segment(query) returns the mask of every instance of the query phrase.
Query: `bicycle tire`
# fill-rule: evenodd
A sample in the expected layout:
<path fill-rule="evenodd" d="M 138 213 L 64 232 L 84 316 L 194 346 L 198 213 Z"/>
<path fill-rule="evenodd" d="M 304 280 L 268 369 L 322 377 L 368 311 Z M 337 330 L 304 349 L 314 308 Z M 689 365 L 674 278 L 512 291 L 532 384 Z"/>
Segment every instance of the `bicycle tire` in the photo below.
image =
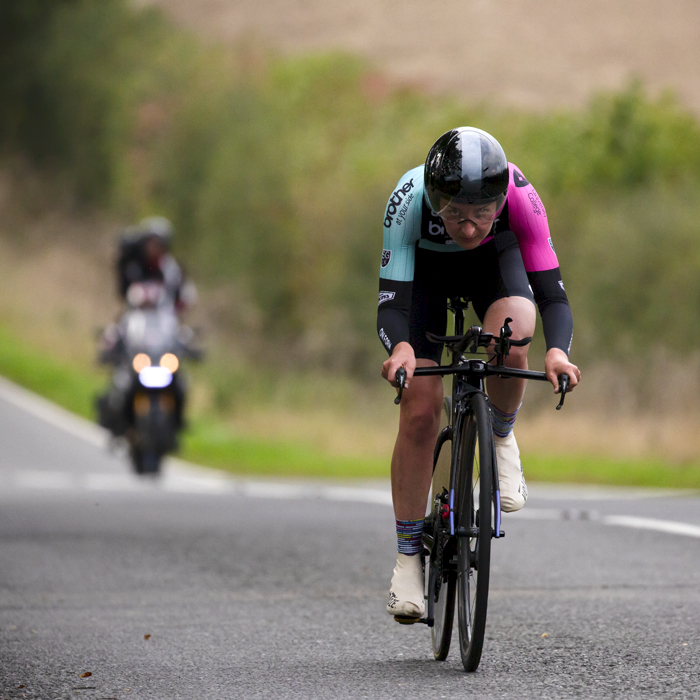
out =
<path fill-rule="evenodd" d="M 434 622 L 431 631 L 431 637 L 434 659 L 444 661 L 447 657 L 450 649 L 454 617 L 456 586 L 456 571 L 448 567 L 445 558 L 441 558 L 441 564 L 438 569 L 436 552 L 432 552 L 429 562 L 428 596 L 434 596 L 433 609 Z M 443 443 L 435 465 L 432 484 L 433 504 L 433 541 L 437 547 L 441 500 L 437 496 L 449 488 L 451 453 L 452 440 L 448 440 Z M 443 404 L 443 421 L 441 429 L 452 421 L 452 397 L 445 397 Z M 438 576 L 440 579 L 440 587 L 436 597 L 435 591 Z"/>
<path fill-rule="evenodd" d="M 446 660 L 450 649 L 453 627 L 456 593 L 456 574 L 448 571 L 443 577 L 439 593 L 434 603 L 434 623 L 431 631 L 431 635 L 434 658 L 439 661 Z M 430 570 L 433 576 L 439 576 L 438 572 L 434 568 Z M 432 595 L 435 587 L 431 586 L 429 590 Z"/>
<path fill-rule="evenodd" d="M 485 395 L 476 392 L 470 402 L 470 409 L 458 434 L 459 464 L 457 499 L 458 507 L 456 516 L 457 532 L 464 535 L 457 537 L 457 593 L 460 652 L 464 668 L 468 672 L 474 672 L 478 668 L 483 648 L 488 602 L 490 555 L 493 512 L 492 478 L 493 470 L 493 436 L 490 416 Z"/>

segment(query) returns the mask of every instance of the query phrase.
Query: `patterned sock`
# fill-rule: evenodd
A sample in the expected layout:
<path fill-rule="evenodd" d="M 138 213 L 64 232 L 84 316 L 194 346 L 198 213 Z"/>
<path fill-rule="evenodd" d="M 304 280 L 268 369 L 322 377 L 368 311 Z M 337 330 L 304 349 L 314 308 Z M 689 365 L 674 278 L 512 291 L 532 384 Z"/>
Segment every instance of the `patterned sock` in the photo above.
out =
<path fill-rule="evenodd" d="M 422 536 L 424 519 L 416 520 L 400 520 L 396 519 L 396 528 L 398 543 L 398 552 L 407 555 L 412 556 L 420 553 L 422 549 Z"/>
<path fill-rule="evenodd" d="M 503 438 L 507 437 L 511 432 L 519 410 L 520 406 L 512 413 L 505 413 L 492 404 L 492 421 L 493 431 L 496 436 Z"/>

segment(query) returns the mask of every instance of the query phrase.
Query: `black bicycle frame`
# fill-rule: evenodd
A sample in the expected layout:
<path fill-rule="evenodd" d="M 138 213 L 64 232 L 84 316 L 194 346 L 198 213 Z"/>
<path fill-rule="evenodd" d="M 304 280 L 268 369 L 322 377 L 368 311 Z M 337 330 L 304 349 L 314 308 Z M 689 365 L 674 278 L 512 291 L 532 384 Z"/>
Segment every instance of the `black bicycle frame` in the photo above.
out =
<path fill-rule="evenodd" d="M 455 356 L 453 365 L 449 366 L 416 368 L 414 375 L 453 375 L 452 390 L 453 400 L 451 421 L 453 446 L 458 444 L 461 439 L 465 423 L 465 412 L 463 402 L 468 401 L 469 395 L 477 392 L 484 393 L 484 377 L 500 373 L 493 367 L 481 359 L 464 360 L 460 357 Z M 495 525 L 492 536 L 498 538 L 504 535 L 501 529 L 500 494 L 497 463 L 494 454 L 492 460 L 493 473 L 492 478 L 495 512 Z M 448 495 L 450 535 L 465 535 L 469 533 L 456 533 L 454 519 L 455 490 L 457 479 L 458 460 L 452 457 L 450 467 L 450 490 Z M 464 311 L 468 306 L 468 302 L 454 298 L 447 307 L 455 313 L 455 335 L 464 335 Z M 518 376 L 524 378 L 543 378 L 543 373 L 501 367 L 506 374 L 502 376 Z M 435 460 L 439 454 L 436 448 Z M 447 435 L 441 442 L 446 441 Z"/>

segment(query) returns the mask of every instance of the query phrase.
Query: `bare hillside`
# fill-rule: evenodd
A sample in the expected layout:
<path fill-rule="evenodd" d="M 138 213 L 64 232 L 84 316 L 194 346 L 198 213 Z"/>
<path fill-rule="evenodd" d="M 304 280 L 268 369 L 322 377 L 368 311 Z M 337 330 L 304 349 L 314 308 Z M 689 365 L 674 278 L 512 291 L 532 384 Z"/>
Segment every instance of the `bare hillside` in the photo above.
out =
<path fill-rule="evenodd" d="M 159 5 L 180 23 L 214 39 L 234 42 L 242 37 L 256 38 L 287 53 L 340 48 L 367 57 L 393 79 L 476 99 L 488 98 L 500 100 L 501 104 L 536 109 L 545 107 L 582 105 L 593 90 L 621 87 L 632 76 L 640 76 L 653 91 L 672 87 L 687 106 L 700 116 L 700 2 L 694 0 L 349 0 L 337 3 L 321 0 L 136 0 L 137 5 Z"/>

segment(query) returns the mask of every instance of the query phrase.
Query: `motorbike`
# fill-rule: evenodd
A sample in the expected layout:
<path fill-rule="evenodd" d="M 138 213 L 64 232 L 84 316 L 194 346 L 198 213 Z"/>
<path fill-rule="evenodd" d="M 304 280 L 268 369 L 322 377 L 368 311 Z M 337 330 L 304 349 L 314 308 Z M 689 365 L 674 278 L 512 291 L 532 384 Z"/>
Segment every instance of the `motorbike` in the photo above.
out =
<path fill-rule="evenodd" d="M 155 282 L 133 283 L 127 293 L 127 309 L 118 322 L 105 329 L 102 334 L 99 361 L 114 367 L 110 388 L 97 399 L 98 423 L 110 430 L 115 440 L 123 439 L 127 443 L 133 469 L 138 474 L 159 474 L 164 455 L 178 448 L 178 436 L 184 426 L 183 416 L 187 387 L 181 364 L 184 359 L 200 360 L 203 352 L 195 346 L 195 333 L 191 328 L 181 323 L 174 305 L 168 301 L 162 284 Z"/>

